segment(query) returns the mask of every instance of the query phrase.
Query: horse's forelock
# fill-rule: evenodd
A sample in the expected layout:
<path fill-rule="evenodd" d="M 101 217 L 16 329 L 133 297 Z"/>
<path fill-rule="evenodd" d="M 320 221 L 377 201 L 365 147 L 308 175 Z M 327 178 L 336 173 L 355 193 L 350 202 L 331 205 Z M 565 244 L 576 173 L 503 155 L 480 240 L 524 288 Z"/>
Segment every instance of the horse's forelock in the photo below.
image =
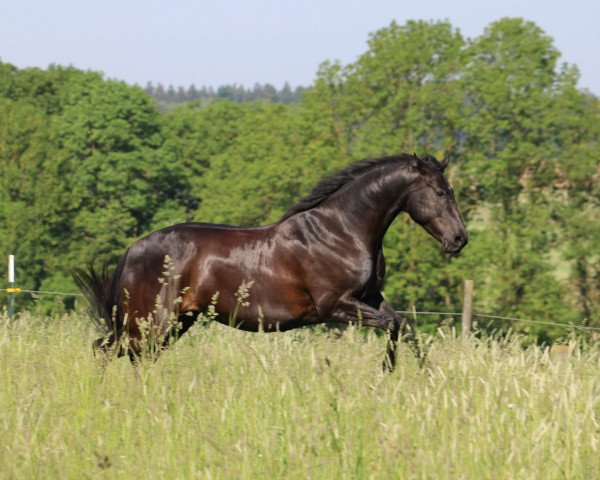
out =
<path fill-rule="evenodd" d="M 443 173 L 449 162 L 449 159 L 447 155 L 444 157 L 443 161 L 439 161 L 438 159 L 431 155 L 426 155 L 420 158 L 417 155 L 413 155 L 415 162 L 414 166 L 419 169 L 422 173 L 426 173 L 429 171 L 438 171 Z"/>

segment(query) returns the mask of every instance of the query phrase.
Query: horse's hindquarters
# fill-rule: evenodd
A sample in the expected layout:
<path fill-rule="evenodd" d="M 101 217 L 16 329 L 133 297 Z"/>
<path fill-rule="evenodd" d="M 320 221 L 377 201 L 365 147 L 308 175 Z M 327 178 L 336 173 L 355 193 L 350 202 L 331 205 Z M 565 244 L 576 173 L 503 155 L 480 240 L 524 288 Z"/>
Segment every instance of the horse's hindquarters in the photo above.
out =
<path fill-rule="evenodd" d="M 124 267 L 120 285 L 122 311 L 127 314 L 130 321 L 129 332 L 139 336 L 139 319 L 152 318 L 165 332 L 169 327 L 169 322 L 181 314 L 205 312 L 218 292 L 215 306 L 219 322 L 249 331 L 275 331 L 318 322 L 318 317 L 297 263 L 298 254 L 289 254 L 290 242 L 281 238 L 275 228 L 239 229 L 198 224 L 176 226 L 156 232 L 138 241 L 131 247 Z"/>

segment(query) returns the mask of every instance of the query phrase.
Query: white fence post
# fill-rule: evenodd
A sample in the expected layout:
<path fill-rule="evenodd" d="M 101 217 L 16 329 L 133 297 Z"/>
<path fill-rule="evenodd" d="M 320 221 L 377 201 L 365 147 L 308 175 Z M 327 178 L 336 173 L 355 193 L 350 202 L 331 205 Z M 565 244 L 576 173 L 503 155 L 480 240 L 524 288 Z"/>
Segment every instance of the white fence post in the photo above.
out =
<path fill-rule="evenodd" d="M 9 319 L 12 320 L 14 316 L 14 295 L 15 297 L 14 288 L 15 277 L 14 268 L 14 255 L 8 255 L 8 275 L 9 289 L 8 288 L 9 295 L 9 307 L 8 311 L 9 315 Z"/>

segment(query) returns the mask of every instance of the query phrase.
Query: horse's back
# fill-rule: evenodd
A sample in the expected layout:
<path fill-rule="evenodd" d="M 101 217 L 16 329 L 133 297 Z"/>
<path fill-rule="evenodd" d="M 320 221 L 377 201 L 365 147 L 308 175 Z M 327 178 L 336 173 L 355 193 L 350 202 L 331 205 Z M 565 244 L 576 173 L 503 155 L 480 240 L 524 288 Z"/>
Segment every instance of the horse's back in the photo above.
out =
<path fill-rule="evenodd" d="M 138 240 L 128 250 L 123 276 L 123 283 L 158 280 L 167 268 L 176 275 L 185 275 L 187 270 L 196 267 L 201 268 L 203 263 L 229 257 L 235 249 L 248 244 L 255 245 L 264 240 L 268 227 L 246 228 L 229 225 L 220 225 L 208 223 L 182 223 L 157 230 Z"/>

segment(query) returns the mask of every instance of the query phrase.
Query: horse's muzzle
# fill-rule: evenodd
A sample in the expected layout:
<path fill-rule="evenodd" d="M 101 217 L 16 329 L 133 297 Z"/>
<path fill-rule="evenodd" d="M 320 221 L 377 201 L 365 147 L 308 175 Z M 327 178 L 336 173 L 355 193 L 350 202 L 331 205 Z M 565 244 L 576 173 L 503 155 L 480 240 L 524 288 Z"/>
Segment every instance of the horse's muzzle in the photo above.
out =
<path fill-rule="evenodd" d="M 467 245 L 468 241 L 468 236 L 466 232 L 463 234 L 459 234 L 453 237 L 453 239 L 451 240 L 444 239 L 443 246 L 443 251 L 446 253 L 450 253 L 456 255 Z"/>

